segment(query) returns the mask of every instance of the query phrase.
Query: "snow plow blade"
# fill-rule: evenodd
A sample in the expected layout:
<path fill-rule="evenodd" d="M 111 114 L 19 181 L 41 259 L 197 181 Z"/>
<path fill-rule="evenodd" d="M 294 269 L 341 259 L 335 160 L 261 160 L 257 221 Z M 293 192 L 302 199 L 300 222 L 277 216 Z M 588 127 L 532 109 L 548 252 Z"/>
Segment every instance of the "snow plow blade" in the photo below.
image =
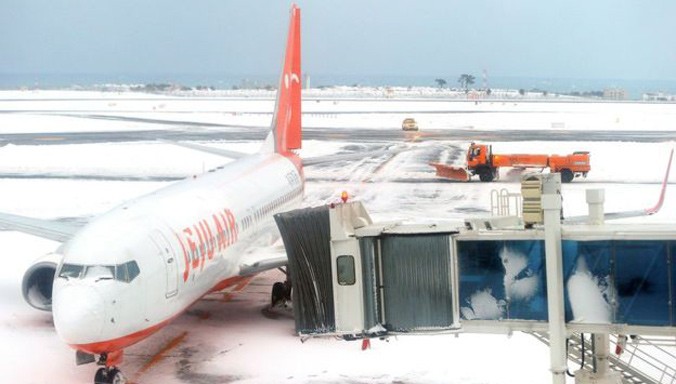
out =
<path fill-rule="evenodd" d="M 452 166 L 447 164 L 435 163 L 430 163 L 430 165 L 434 166 L 436 170 L 436 175 L 440 177 L 449 179 L 457 181 L 462 181 L 466 182 L 470 180 L 470 175 L 467 170 L 463 167 Z"/>

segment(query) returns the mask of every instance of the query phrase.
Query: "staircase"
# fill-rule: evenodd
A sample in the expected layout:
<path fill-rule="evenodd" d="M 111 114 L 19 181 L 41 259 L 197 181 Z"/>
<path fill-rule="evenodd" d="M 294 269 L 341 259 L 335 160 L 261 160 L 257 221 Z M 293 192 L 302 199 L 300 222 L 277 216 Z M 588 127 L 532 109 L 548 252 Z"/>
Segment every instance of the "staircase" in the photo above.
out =
<path fill-rule="evenodd" d="M 609 362 L 610 368 L 621 373 L 624 384 L 676 384 L 676 337 L 647 337 L 635 336 L 628 338 L 623 352 L 618 357 L 615 353 L 617 347 L 618 339 L 617 335 L 610 335 L 610 349 Z M 579 333 L 573 333 L 568 341 L 568 359 L 589 370 L 594 370 L 595 366 L 592 350 L 592 339 L 591 334 L 584 335 Z M 535 337 L 542 342 L 549 345 L 548 334 L 543 332 L 529 332 Z"/>

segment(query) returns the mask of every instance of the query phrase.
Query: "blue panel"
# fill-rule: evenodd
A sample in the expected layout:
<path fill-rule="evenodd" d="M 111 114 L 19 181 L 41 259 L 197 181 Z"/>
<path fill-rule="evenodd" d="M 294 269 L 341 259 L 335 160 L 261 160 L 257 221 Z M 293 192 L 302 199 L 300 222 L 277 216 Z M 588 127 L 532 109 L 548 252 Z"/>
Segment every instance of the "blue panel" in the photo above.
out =
<path fill-rule="evenodd" d="M 504 300 L 504 287 L 503 283 L 504 271 L 499 255 L 499 248 L 502 242 L 494 241 L 463 241 L 457 243 L 458 266 L 459 272 L 459 294 L 462 319 L 499 319 L 505 316 L 504 304 L 497 299 Z"/>
<path fill-rule="evenodd" d="M 671 268 L 671 283 L 670 287 L 672 300 L 671 305 L 671 326 L 676 326 L 676 264 L 676 241 L 670 241 L 669 256 Z"/>
<path fill-rule="evenodd" d="M 565 303 L 565 322 L 594 323 L 611 323 L 614 318 L 614 309 L 611 303 L 613 303 L 614 291 L 611 286 L 611 267 L 612 245 L 611 241 L 590 241 L 586 242 L 566 240 L 562 241 L 563 255 L 564 291 Z"/>
<path fill-rule="evenodd" d="M 540 240 L 524 240 L 494 241 L 459 241 L 457 250 L 459 270 L 459 289 L 461 313 L 463 319 L 490 319 L 547 320 L 546 281 L 544 251 L 544 242 Z"/>
<path fill-rule="evenodd" d="M 669 273 L 668 266 L 667 241 L 616 241 L 615 246 L 615 274 L 614 278 L 617 294 L 618 308 L 616 322 L 637 325 L 667 326 L 671 324 L 671 316 L 669 304 Z"/>

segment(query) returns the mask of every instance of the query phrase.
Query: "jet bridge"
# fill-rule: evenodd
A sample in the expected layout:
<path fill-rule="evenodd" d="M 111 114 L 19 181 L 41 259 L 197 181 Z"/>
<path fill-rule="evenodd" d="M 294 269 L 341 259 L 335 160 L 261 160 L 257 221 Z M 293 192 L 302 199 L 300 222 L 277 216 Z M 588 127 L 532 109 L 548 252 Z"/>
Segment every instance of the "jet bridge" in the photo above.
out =
<path fill-rule="evenodd" d="M 358 337 L 375 333 L 405 333 L 447 331 L 459 329 L 476 332 L 546 331 L 548 319 L 545 233 L 543 229 L 471 229 L 451 224 L 409 225 L 394 223 L 373 224 L 362 204 L 357 202 L 288 212 L 276 216 L 288 252 L 298 332 L 303 335 L 340 335 Z M 676 227 L 660 225 L 606 225 L 601 226 L 583 225 L 563 226 L 561 246 L 562 279 L 564 294 L 564 316 L 567 328 L 578 332 L 607 331 L 626 334 L 676 335 Z"/>
<path fill-rule="evenodd" d="M 457 227 L 449 226 L 402 226 L 391 224 L 373 224 L 367 212 L 359 202 L 335 206 L 304 209 L 276 215 L 289 258 L 289 271 L 293 287 L 294 312 L 297 332 L 301 335 L 339 335 L 349 339 L 396 333 L 453 331 L 460 327 L 456 293 L 453 284 L 455 272 L 451 257 L 453 241 L 451 236 L 458 233 Z"/>
<path fill-rule="evenodd" d="M 394 223 L 373 223 L 364 207 L 358 202 L 286 212 L 275 216 L 287 250 L 297 332 L 305 337 L 338 336 L 348 339 L 383 337 L 393 334 L 406 334 L 451 332 L 510 333 L 516 331 L 547 333 L 551 351 L 551 369 L 554 383 L 564 383 L 567 369 L 567 340 L 577 333 L 590 333 L 599 338 L 594 356 L 603 362 L 592 376 L 581 374 L 576 383 L 619 383 L 620 378 L 608 370 L 608 334 L 676 337 L 676 225 L 603 225 L 603 211 L 598 206 L 604 195 L 595 190 L 588 194 L 592 216 L 589 222 L 598 224 L 561 224 L 561 200 L 557 180 L 544 182 L 536 205 L 541 210 L 526 223 L 519 217 L 472 219 L 458 225 L 443 223 L 420 225 Z"/>

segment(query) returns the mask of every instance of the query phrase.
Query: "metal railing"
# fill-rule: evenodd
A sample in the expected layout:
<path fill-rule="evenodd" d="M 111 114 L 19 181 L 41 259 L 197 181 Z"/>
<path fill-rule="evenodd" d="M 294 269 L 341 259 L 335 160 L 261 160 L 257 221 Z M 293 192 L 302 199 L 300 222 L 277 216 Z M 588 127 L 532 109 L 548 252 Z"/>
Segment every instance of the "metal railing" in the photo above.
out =
<path fill-rule="evenodd" d="M 521 216 L 521 207 L 522 201 L 521 194 L 509 192 L 505 187 L 499 190 L 491 190 L 491 212 L 492 216 Z"/>
<path fill-rule="evenodd" d="M 624 384 L 676 384 L 676 337 L 645 337 L 634 335 L 627 338 L 622 335 L 610 335 L 610 347 L 609 364 L 611 369 L 620 372 Z M 573 333 L 568 340 L 568 359 L 593 372 L 595 366 L 592 337 L 587 340 L 581 333 Z M 547 333 L 541 332 L 530 332 L 530 334 L 549 346 L 549 339 Z M 618 356 L 617 352 L 621 352 Z"/>
<path fill-rule="evenodd" d="M 638 369 L 645 374 L 652 378 L 654 383 L 667 384 L 676 384 L 676 337 L 644 337 L 636 335 L 627 336 L 611 336 L 611 347 L 614 347 L 618 352 L 618 344 L 623 347 L 623 351 L 619 356 L 615 355 L 614 358 L 633 368 Z M 626 337 L 626 344 L 621 340 Z"/>

